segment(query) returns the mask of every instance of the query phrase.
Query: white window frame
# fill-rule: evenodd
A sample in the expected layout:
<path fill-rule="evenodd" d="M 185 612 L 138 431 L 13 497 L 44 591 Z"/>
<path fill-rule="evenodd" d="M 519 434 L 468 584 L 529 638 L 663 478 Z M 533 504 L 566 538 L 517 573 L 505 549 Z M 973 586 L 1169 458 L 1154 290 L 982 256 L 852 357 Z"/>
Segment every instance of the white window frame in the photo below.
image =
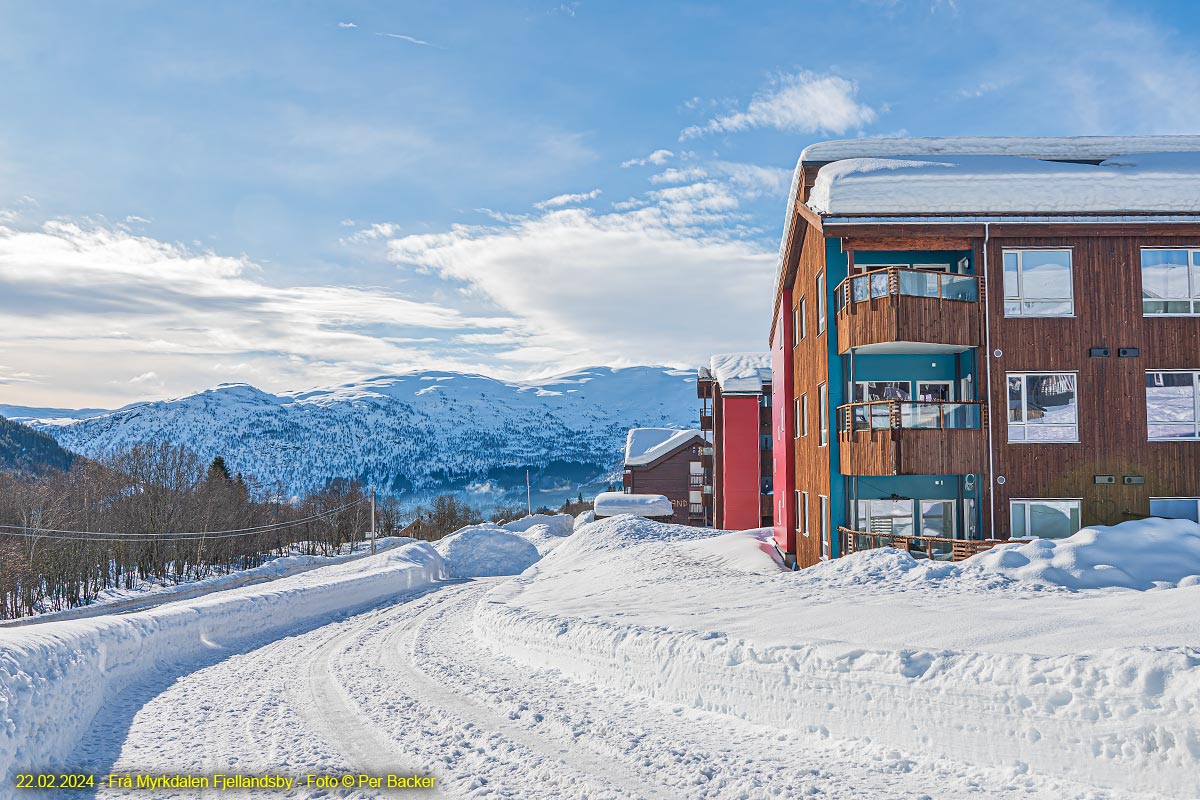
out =
<path fill-rule="evenodd" d="M 1165 424 L 1185 424 L 1166 420 L 1149 420 L 1149 405 L 1148 386 L 1146 395 L 1147 411 L 1147 429 L 1148 441 L 1155 442 L 1177 442 L 1196 441 L 1200 440 L 1200 371 L 1194 370 L 1180 370 L 1164 369 L 1162 370 L 1146 370 L 1146 377 L 1155 374 L 1191 374 L 1193 381 L 1193 419 L 1191 423 L 1193 427 L 1193 435 L 1189 437 L 1171 437 L 1155 438 L 1149 436 L 1149 426 L 1154 423 Z"/>
<path fill-rule="evenodd" d="M 823 269 L 816 275 L 815 289 L 817 296 L 817 314 L 818 336 L 824 333 L 827 327 L 826 284 L 826 274 Z"/>
<path fill-rule="evenodd" d="M 1063 503 L 1075 503 L 1079 510 L 1080 524 L 1080 528 L 1068 535 L 1072 535 L 1079 530 L 1086 526 L 1082 518 L 1082 498 L 1011 498 L 1009 501 L 1009 512 L 1010 528 L 1012 518 L 1013 506 L 1018 503 L 1025 504 L 1024 517 L 1025 515 L 1025 530 L 1028 535 L 1031 531 L 1029 503 L 1046 503 L 1050 502 Z M 1014 534 L 1010 529 L 1010 537 Z"/>
<path fill-rule="evenodd" d="M 824 495 L 819 495 L 819 525 L 821 549 L 821 560 L 827 560 L 831 558 L 830 506 L 829 497 Z"/>
<path fill-rule="evenodd" d="M 820 383 L 818 386 L 819 440 L 819 446 L 823 447 L 828 446 L 830 437 L 828 407 L 828 388 L 826 383 Z"/>
<path fill-rule="evenodd" d="M 1148 499 L 1150 503 L 1157 501 L 1191 502 L 1196 505 L 1197 517 L 1200 520 L 1200 497 L 1152 497 Z M 1176 519 L 1178 518 L 1156 517 L 1160 519 Z M 1150 515 L 1153 516 L 1153 511 Z"/>
<path fill-rule="evenodd" d="M 798 432 L 800 437 L 806 437 L 809 435 L 808 424 L 808 397 L 806 392 L 801 394 L 798 400 Z"/>
<path fill-rule="evenodd" d="M 792 309 L 792 331 L 791 344 L 793 348 L 797 346 L 801 340 L 800 329 L 802 315 L 799 304 Z"/>
<path fill-rule="evenodd" d="M 1073 247 L 1045 247 L 1003 248 L 1001 262 L 1002 284 L 1002 301 L 1004 305 L 1004 317 L 1009 318 L 1071 318 L 1075 316 Z M 1023 276 L 1023 254 L 1027 252 L 1058 252 L 1060 251 L 1068 253 L 1068 266 L 1070 294 L 1069 298 L 1046 298 L 1026 295 Z M 1017 254 L 1017 297 L 1009 297 L 1003 287 L 1004 269 L 1003 258 L 1010 253 Z M 1065 314 L 1043 314 L 1024 311 L 1025 302 L 1041 302 L 1070 303 L 1070 312 Z M 1018 303 L 1018 312 L 1010 315 L 1007 307 L 1010 302 Z"/>
<path fill-rule="evenodd" d="M 806 296 L 801 296 L 798 306 L 799 312 L 799 341 L 803 341 L 807 336 L 807 303 Z"/>
<path fill-rule="evenodd" d="M 1080 406 L 1080 396 L 1079 375 L 1077 371 L 1039 371 L 1005 372 L 1004 397 L 1007 398 L 1009 379 L 1016 377 L 1024 377 L 1036 375 L 1072 375 L 1075 380 L 1075 404 L 1076 408 L 1075 433 L 1074 438 L 1054 440 L 1038 439 L 1031 440 L 1027 438 L 1015 440 L 1011 438 L 1011 428 L 1016 425 L 1027 431 L 1029 426 L 1028 417 L 1027 383 L 1022 379 L 1022 398 L 1021 403 L 1022 421 L 1015 423 L 1006 417 L 1007 443 L 1011 445 L 1022 445 L 1027 444 L 1042 445 L 1079 444 Z"/>
<path fill-rule="evenodd" d="M 800 529 L 804 538 L 809 538 L 811 534 L 809 523 L 809 493 L 806 491 L 801 491 L 797 493 L 800 495 L 801 502 L 798 510 L 800 522 Z"/>
<path fill-rule="evenodd" d="M 1188 276 L 1188 297 L 1168 297 L 1151 299 L 1150 302 L 1189 302 L 1192 310 L 1188 312 L 1157 313 L 1144 311 L 1147 300 L 1143 294 L 1143 316 L 1148 318 L 1163 317 L 1191 317 L 1200 316 L 1200 245 L 1189 247 L 1164 247 L 1144 246 L 1139 248 L 1140 259 L 1142 262 L 1139 266 L 1139 275 L 1144 288 L 1144 255 L 1146 251 L 1165 251 L 1188 252 L 1187 270 Z"/>
<path fill-rule="evenodd" d="M 940 271 L 948 273 L 948 274 L 952 272 L 952 265 L 947 263 L 942 263 L 920 264 L 915 263 L 912 265 L 912 269 L 919 270 Z"/>

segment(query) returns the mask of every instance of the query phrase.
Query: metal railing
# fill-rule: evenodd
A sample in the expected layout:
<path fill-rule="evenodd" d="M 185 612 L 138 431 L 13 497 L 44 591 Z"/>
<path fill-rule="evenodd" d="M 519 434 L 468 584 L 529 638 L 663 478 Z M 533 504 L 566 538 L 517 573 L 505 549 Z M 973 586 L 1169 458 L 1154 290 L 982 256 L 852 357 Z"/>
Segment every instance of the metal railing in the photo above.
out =
<path fill-rule="evenodd" d="M 1001 544 L 1012 543 L 1027 543 L 1028 539 L 1010 539 L 1006 540 L 986 539 L 981 540 L 961 539 L 934 536 L 902 535 L 867 532 L 839 526 L 840 551 L 844 556 L 857 551 L 889 547 L 905 551 L 914 557 L 935 560 L 960 561 Z"/>
<path fill-rule="evenodd" d="M 902 296 L 921 297 L 960 302 L 979 302 L 979 284 L 976 276 L 954 274 L 941 271 L 894 267 L 888 267 L 862 274 L 850 276 L 839 283 L 835 291 L 838 312 L 854 303 L 887 296 Z"/>
<path fill-rule="evenodd" d="M 979 402 L 915 401 L 892 399 L 886 400 L 859 402 L 839 406 L 837 410 L 838 430 L 847 433 L 863 430 L 904 429 L 979 429 L 986 424 L 986 406 Z"/>
<path fill-rule="evenodd" d="M 706 476 L 703 474 L 689 474 L 689 487 L 701 487 L 705 485 L 706 481 Z"/>
<path fill-rule="evenodd" d="M 696 517 L 703 517 L 705 513 L 705 509 L 703 504 L 689 503 L 689 516 Z"/>

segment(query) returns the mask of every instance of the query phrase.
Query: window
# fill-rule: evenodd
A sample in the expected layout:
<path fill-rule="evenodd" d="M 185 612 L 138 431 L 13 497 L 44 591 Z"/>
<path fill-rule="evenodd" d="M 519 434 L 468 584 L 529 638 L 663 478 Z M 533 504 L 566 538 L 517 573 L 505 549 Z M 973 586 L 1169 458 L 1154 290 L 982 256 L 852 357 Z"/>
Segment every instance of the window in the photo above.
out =
<path fill-rule="evenodd" d="M 1081 528 L 1081 501 L 1077 499 L 1040 500 L 1036 499 L 1015 499 L 1010 501 L 1011 538 L 1039 538 L 1056 539 L 1065 538 L 1074 534 Z"/>
<path fill-rule="evenodd" d="M 770 434 L 760 434 L 760 451 L 768 451 L 772 449 L 772 439 Z"/>
<path fill-rule="evenodd" d="M 1177 440 L 1183 439 L 1200 440 L 1200 372 L 1146 372 L 1146 391 L 1148 438 L 1152 441 Z"/>
<path fill-rule="evenodd" d="M 825 274 L 823 271 L 816 276 L 816 295 L 817 329 L 819 334 L 825 331 L 826 327 L 826 279 Z"/>
<path fill-rule="evenodd" d="M 829 441 L 829 426 L 828 407 L 827 388 L 826 384 L 822 383 L 818 387 L 819 423 L 819 446 L 826 446 Z"/>
<path fill-rule="evenodd" d="M 956 501 L 951 499 L 882 499 L 858 500 L 857 508 L 856 530 L 887 535 L 922 536 L 958 538 Z M 920 529 L 913 529 L 918 522 Z"/>
<path fill-rule="evenodd" d="M 1004 311 L 1005 317 L 1040 316 L 1072 316 L 1074 312 L 1072 282 L 1072 254 L 1069 249 L 1054 250 L 1005 250 L 1003 254 L 1005 303 Z"/>
<path fill-rule="evenodd" d="M 807 335 L 807 306 L 805 297 L 801 297 L 799 302 L 798 309 L 799 318 L 797 327 L 799 340 L 803 340 Z"/>
<path fill-rule="evenodd" d="M 1075 373 L 1032 373 L 1024 374 L 1008 373 L 1008 442 L 1078 442 L 1078 408 Z"/>
<path fill-rule="evenodd" d="M 797 491 L 798 527 L 804 537 L 810 537 L 809 520 L 809 497 L 808 492 Z"/>
<path fill-rule="evenodd" d="M 819 497 L 819 524 L 821 547 L 821 555 L 822 559 L 829 559 L 831 555 L 830 530 L 829 503 L 829 497 L 821 495 Z"/>
<path fill-rule="evenodd" d="M 807 394 L 803 393 L 798 401 L 797 410 L 798 417 L 797 424 L 797 429 L 801 437 L 808 437 L 808 405 Z"/>
<path fill-rule="evenodd" d="M 759 397 L 759 404 L 761 408 L 772 408 L 772 394 L 770 390 L 770 386 L 764 386 L 764 392 Z"/>
<path fill-rule="evenodd" d="M 1141 256 L 1143 315 L 1200 315 L 1200 249 L 1142 249 Z"/>
<path fill-rule="evenodd" d="M 1177 519 L 1187 519 L 1193 521 L 1200 522 L 1200 498 L 1150 498 L 1150 516 Z"/>

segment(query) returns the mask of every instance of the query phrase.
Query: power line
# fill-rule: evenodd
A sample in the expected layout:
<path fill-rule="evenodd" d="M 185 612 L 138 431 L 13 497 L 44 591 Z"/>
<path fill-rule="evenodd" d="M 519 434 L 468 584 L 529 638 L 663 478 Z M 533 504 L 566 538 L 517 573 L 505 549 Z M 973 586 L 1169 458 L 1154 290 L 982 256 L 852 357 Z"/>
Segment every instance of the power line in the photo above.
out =
<path fill-rule="evenodd" d="M 0 525 L 0 536 L 54 540 L 147 543 L 179 541 L 194 541 L 243 537 L 283 530 L 328 517 L 363 503 L 366 499 L 360 499 L 339 507 L 302 519 L 246 528 L 206 532 L 129 533 L 101 532 Z"/>

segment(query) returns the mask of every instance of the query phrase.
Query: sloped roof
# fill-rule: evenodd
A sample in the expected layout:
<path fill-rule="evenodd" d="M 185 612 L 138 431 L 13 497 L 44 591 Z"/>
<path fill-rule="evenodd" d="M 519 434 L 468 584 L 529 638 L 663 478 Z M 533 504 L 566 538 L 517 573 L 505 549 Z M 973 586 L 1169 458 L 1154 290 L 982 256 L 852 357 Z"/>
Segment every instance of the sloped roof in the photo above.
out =
<path fill-rule="evenodd" d="M 800 157 L 801 163 L 822 163 L 851 158 L 884 158 L 910 156 L 1009 156 L 1039 159 L 1082 160 L 1102 160 L 1134 153 L 1200 152 L 1200 135 L 1168 135 L 1161 136 L 1003 137 L 921 137 L 867 138 L 825 141 L 810 145 L 803 150 Z"/>
<path fill-rule="evenodd" d="M 700 430 L 682 430 L 663 428 L 635 428 L 628 431 L 627 436 L 624 462 L 625 466 L 644 466 L 671 452 L 695 437 L 704 438 Z"/>
<path fill-rule="evenodd" d="M 762 394 L 764 384 L 771 381 L 771 353 L 755 352 L 757 353 L 729 353 L 713 355 L 710 360 L 709 370 L 719 385 L 723 394 Z"/>

